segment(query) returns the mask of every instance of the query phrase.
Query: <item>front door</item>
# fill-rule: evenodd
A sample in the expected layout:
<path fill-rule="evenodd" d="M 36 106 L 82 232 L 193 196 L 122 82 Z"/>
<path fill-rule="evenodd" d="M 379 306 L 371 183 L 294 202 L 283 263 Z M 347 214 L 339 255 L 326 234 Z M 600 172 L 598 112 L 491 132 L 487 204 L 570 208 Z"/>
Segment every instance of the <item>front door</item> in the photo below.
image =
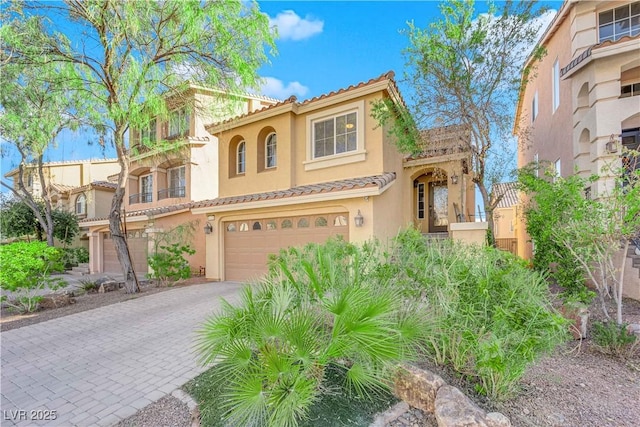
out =
<path fill-rule="evenodd" d="M 448 190 L 446 182 L 430 182 L 429 187 L 429 233 L 448 232 Z"/>

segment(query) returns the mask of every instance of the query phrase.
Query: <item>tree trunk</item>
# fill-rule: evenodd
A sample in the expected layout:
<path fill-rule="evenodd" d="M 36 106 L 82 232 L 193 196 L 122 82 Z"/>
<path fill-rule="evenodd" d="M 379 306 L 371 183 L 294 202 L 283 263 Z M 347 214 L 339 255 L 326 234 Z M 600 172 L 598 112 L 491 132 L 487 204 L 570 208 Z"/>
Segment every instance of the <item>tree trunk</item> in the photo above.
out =
<path fill-rule="evenodd" d="M 122 207 L 128 175 L 129 163 L 129 157 L 124 144 L 124 135 L 123 126 L 116 125 L 115 138 L 115 145 L 119 163 L 121 168 L 118 177 L 118 186 L 112 200 L 109 219 L 110 232 L 123 273 L 125 282 L 125 289 L 127 293 L 136 293 L 140 291 L 138 280 L 135 273 L 126 238 L 122 225 Z"/>
<path fill-rule="evenodd" d="M 493 217 L 493 212 L 494 208 L 491 204 L 489 193 L 483 181 L 479 180 L 476 184 L 480 192 L 482 197 L 485 210 L 486 221 L 488 222 L 488 237 L 487 235 L 488 245 L 495 246 L 494 224 Z"/>
<path fill-rule="evenodd" d="M 42 226 L 46 233 L 47 241 L 48 246 L 54 246 L 54 239 L 53 235 L 54 227 L 52 215 L 52 207 L 48 191 L 48 184 L 45 179 L 43 168 L 43 155 L 38 156 L 38 172 L 42 188 L 42 197 L 44 208 L 44 218 L 39 218 Z M 41 223 L 43 219 L 45 223 Z"/>

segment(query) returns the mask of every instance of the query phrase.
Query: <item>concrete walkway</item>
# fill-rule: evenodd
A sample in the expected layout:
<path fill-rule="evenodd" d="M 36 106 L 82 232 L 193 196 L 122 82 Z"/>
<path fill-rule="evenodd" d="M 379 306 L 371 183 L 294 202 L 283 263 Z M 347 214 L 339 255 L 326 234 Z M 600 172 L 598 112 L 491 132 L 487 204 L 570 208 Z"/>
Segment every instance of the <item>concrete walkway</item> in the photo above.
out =
<path fill-rule="evenodd" d="M 220 282 L 197 285 L 171 290 L 1 333 L 1 425 L 92 426 L 108 426 L 132 415 L 142 408 L 168 394 L 206 369 L 198 366 L 193 349 L 196 328 L 212 313 L 219 308 L 220 296 L 231 302 L 237 301 L 240 284 Z M 49 420 L 36 420 L 48 416 Z"/>

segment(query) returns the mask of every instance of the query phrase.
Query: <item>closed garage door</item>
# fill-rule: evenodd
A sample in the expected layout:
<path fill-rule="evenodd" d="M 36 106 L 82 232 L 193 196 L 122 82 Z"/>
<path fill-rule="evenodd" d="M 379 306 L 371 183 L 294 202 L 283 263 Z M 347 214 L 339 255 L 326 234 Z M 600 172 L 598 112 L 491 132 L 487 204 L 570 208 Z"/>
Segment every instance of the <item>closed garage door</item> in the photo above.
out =
<path fill-rule="evenodd" d="M 137 232 L 129 232 L 127 239 L 129 248 L 133 261 L 134 269 L 137 275 L 148 273 L 147 251 L 148 245 L 148 238 L 140 231 Z M 112 239 L 110 233 L 103 233 L 103 272 L 122 273 L 122 268 L 118 260 L 114 244 Z"/>
<path fill-rule="evenodd" d="M 225 238 L 224 244 L 225 250 L 225 279 L 232 281 L 245 281 L 259 276 L 267 272 L 267 262 L 269 254 L 277 254 L 280 249 L 292 246 L 301 246 L 311 242 L 316 243 L 321 243 L 331 236 L 342 235 L 348 242 L 348 213 L 343 213 L 333 214 L 286 217 L 270 219 L 258 219 L 228 222 L 224 222 Z"/>

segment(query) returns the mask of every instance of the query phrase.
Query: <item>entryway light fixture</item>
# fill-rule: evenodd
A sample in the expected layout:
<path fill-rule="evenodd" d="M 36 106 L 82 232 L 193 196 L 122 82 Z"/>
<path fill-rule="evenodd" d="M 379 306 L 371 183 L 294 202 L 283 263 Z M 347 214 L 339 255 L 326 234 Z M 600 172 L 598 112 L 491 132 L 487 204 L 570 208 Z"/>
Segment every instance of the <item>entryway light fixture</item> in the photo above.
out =
<path fill-rule="evenodd" d="M 355 226 L 358 227 L 362 227 L 363 223 L 364 223 L 364 219 L 359 209 L 357 213 L 357 214 L 354 218 Z"/>
<path fill-rule="evenodd" d="M 610 137 L 609 141 L 606 143 L 605 148 L 608 153 L 612 154 L 617 152 L 618 150 L 617 142 L 616 138 L 614 134 L 611 134 Z"/>
<path fill-rule="evenodd" d="M 458 184 L 459 176 L 454 172 L 452 176 L 451 177 L 451 183 L 454 185 Z"/>
<path fill-rule="evenodd" d="M 205 234 L 209 235 L 210 234 L 213 232 L 213 227 L 208 221 L 204 227 L 204 230 Z"/>

